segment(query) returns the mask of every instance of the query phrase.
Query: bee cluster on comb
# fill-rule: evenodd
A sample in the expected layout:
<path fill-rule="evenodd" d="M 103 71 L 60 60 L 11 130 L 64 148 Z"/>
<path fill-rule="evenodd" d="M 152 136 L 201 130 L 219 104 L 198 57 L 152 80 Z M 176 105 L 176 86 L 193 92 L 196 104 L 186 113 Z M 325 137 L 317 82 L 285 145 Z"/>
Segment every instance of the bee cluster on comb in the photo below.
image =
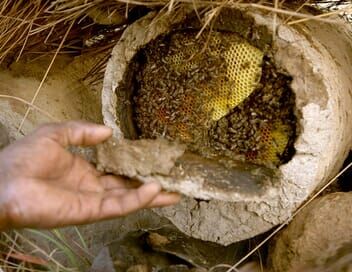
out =
<path fill-rule="evenodd" d="M 138 88 L 134 95 L 134 116 L 137 129 L 141 138 L 153 138 L 164 137 L 170 140 L 177 140 L 187 144 L 189 150 L 208 158 L 220 156 L 245 160 L 260 164 L 271 164 L 278 165 L 287 161 L 293 152 L 293 143 L 296 132 L 296 121 L 294 113 L 295 97 L 289 86 L 291 79 L 287 76 L 277 72 L 271 59 L 258 49 L 236 34 L 227 32 L 212 32 L 204 33 L 197 38 L 197 31 L 178 31 L 153 41 L 141 51 L 142 66 L 137 76 Z"/>

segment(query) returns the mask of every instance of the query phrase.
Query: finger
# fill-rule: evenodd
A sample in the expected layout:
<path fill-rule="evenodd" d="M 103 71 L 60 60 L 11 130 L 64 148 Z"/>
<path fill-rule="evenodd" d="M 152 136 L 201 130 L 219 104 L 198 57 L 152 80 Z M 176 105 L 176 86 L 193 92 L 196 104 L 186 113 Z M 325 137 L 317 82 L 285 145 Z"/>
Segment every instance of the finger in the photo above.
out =
<path fill-rule="evenodd" d="M 65 122 L 63 123 L 46 125 L 37 130 L 38 135 L 50 138 L 57 142 L 64 147 L 66 147 L 70 145 L 81 146 L 95 145 L 100 143 L 112 136 L 112 129 L 102 125 L 99 125 L 82 121 L 71 121 L 69 122 Z"/>
<path fill-rule="evenodd" d="M 148 206 L 160 192 L 161 188 L 159 184 L 151 183 L 142 186 L 137 189 L 126 191 L 126 194 L 122 195 L 117 195 L 113 192 L 97 193 L 80 192 L 76 193 L 67 191 L 60 195 L 65 198 L 65 203 L 61 204 L 59 216 L 56 214 L 51 222 L 56 222 L 50 224 L 49 219 L 46 223 L 45 227 L 62 226 L 77 224 L 91 223 L 93 222 L 116 217 L 123 216 Z"/>
<path fill-rule="evenodd" d="M 77 205 L 72 205 L 78 207 L 77 209 L 72 209 L 68 220 L 76 224 L 87 223 L 126 215 L 148 206 L 160 192 L 161 188 L 159 184 L 154 183 L 150 183 L 142 186 L 137 189 L 126 191 L 125 195 L 117 195 L 112 192 L 107 192 L 104 194 L 79 194 L 77 200 L 76 198 Z"/>
<path fill-rule="evenodd" d="M 101 183 L 102 185 L 105 190 L 122 189 L 135 189 L 141 186 L 142 184 L 141 182 L 134 180 L 124 178 L 120 176 L 107 175 L 100 177 Z"/>
<path fill-rule="evenodd" d="M 115 191 L 112 193 L 116 192 L 116 196 L 120 195 L 128 190 L 139 188 L 143 184 L 140 182 L 135 180 L 131 180 L 116 176 L 109 175 L 102 177 L 102 184 L 105 190 L 110 190 L 112 191 L 117 189 L 119 191 Z M 174 193 L 163 192 L 158 194 L 152 202 L 148 204 L 148 208 L 167 206 L 176 204 L 180 201 L 181 197 L 178 193 Z"/>
<path fill-rule="evenodd" d="M 154 198 L 152 202 L 148 204 L 148 208 L 152 208 L 161 207 L 167 206 L 174 205 L 180 202 L 181 198 L 180 194 L 174 193 L 170 193 L 162 192 L 164 193 L 160 193 L 156 198 Z"/>
<path fill-rule="evenodd" d="M 117 196 L 111 193 L 77 192 L 63 189 L 44 183 L 33 183 L 29 190 L 32 198 L 27 195 L 28 191 L 11 192 L 7 192 L 8 198 L 13 200 L 9 202 L 12 208 L 8 208 L 7 220 L 11 227 L 34 227 L 47 228 L 58 227 L 76 224 L 82 224 L 122 216 L 140 209 L 147 207 L 160 192 L 160 185 L 153 183 L 144 185 L 136 190 L 132 190 L 122 196 Z M 36 201 L 33 198 L 35 195 Z"/>
<path fill-rule="evenodd" d="M 161 186 L 157 183 L 147 183 L 149 184 L 144 184 L 138 188 L 127 191 L 124 195 L 117 197 L 112 193 L 109 197 L 105 198 L 101 206 L 100 215 L 102 218 L 108 218 L 116 216 L 121 216 L 126 215 L 146 207 L 157 197 L 161 190 Z"/>

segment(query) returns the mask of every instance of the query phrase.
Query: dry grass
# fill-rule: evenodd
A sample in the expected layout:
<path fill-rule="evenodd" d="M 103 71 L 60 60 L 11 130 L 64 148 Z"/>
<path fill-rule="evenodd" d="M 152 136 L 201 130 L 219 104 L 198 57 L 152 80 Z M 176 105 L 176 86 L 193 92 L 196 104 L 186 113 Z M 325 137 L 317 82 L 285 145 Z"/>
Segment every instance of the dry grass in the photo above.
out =
<path fill-rule="evenodd" d="M 275 18 L 278 14 L 290 19 L 321 20 L 332 23 L 336 21 L 321 17 L 303 13 L 296 7 L 299 1 L 239 1 L 229 0 L 225 1 L 175 0 L 121 0 L 117 1 L 111 0 L 56 0 L 52 1 L 44 0 L 5 0 L 0 3 L 0 62 L 9 62 L 17 60 L 24 54 L 46 54 L 55 52 L 67 30 L 68 26 L 74 21 L 76 22 L 73 26 L 64 44 L 62 49 L 65 53 L 80 54 L 84 49 L 82 35 L 92 35 L 90 31 L 95 24 L 88 16 L 90 10 L 98 8 L 105 11 L 107 16 L 111 16 L 122 11 L 127 15 L 130 8 L 136 5 L 140 5 L 162 9 L 164 6 L 168 12 L 180 4 L 191 4 L 197 9 L 214 9 L 226 7 L 257 8 L 273 13 Z M 309 1 L 303 1 L 303 5 L 298 6 L 303 6 Z M 325 13 L 324 17 L 329 17 Z"/>
<path fill-rule="evenodd" d="M 27 109 L 25 114 L 22 120 L 18 129 L 20 132 L 25 122 L 25 121 L 29 114 L 31 109 L 31 106 L 33 106 L 37 97 L 38 97 L 40 91 L 45 82 L 52 67 L 55 61 L 58 54 L 62 48 L 71 30 L 73 25 L 74 25 L 75 21 L 73 20 L 68 27 L 68 28 L 59 45 L 50 63 L 48 68 L 45 73 L 31 101 L 30 105 Z"/>
<path fill-rule="evenodd" d="M 59 230 L 53 230 L 49 232 L 44 232 L 33 230 L 26 230 L 31 232 L 31 238 L 26 237 L 22 232 L 16 231 L 1 234 L 0 245 L 3 248 L 7 250 L 1 250 L 0 266 L 5 272 L 20 271 L 46 271 L 69 272 L 78 272 L 83 267 L 90 267 L 85 256 L 89 256 L 88 249 L 84 241 L 77 228 L 75 228 L 77 235 L 69 241 Z M 54 251 L 37 244 L 33 240 L 34 239 L 43 238 L 57 248 Z M 67 260 L 65 264 L 62 263 L 64 258 Z M 62 256 L 59 258 L 56 256 Z M 75 244 L 73 245 L 73 240 Z"/>
<path fill-rule="evenodd" d="M 192 5 L 200 18 L 204 23 L 203 30 L 211 26 L 212 21 L 223 7 L 253 8 L 273 13 L 274 19 L 273 28 L 276 28 L 276 16 L 282 16 L 289 24 L 298 23 L 302 20 L 318 20 L 330 23 L 336 23 L 336 20 L 328 18 L 337 12 L 333 10 L 331 14 L 313 15 L 302 12 L 302 8 L 312 1 L 281 1 L 277 0 L 265 1 L 221 0 L 120 0 L 18 0 L 5 0 L 0 2 L 0 63 L 8 65 L 24 56 L 34 58 L 50 54 L 71 54 L 75 55 L 86 54 L 96 54 L 105 50 L 107 57 L 97 64 L 95 69 L 85 77 L 92 83 L 101 80 L 106 62 L 118 35 L 113 36 L 95 46 L 86 46 L 85 42 L 97 34 L 97 29 L 102 27 L 97 25 L 90 17 L 90 11 L 94 9 L 104 10 L 108 17 L 117 14 L 123 14 L 128 18 L 129 11 L 137 5 L 145 6 L 165 12 L 169 12 L 183 4 Z M 68 28 L 72 23 L 72 29 L 67 33 Z M 61 39 L 66 35 L 66 39 Z"/>

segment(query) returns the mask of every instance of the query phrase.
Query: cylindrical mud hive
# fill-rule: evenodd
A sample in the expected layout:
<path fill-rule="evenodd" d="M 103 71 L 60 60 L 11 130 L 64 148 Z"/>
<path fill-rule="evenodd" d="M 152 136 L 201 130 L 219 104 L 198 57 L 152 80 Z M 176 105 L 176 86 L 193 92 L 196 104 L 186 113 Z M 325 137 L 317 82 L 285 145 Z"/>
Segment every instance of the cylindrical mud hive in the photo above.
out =
<path fill-rule="evenodd" d="M 157 210 L 158 213 L 168 218 L 183 232 L 194 237 L 223 244 L 228 244 L 255 236 L 287 220 L 298 206 L 307 199 L 312 192 L 324 184 L 338 171 L 351 147 L 352 139 L 352 118 L 350 109 L 352 105 L 352 43 L 350 27 L 341 23 L 333 26 L 316 20 L 287 27 L 278 17 L 274 25 L 272 15 L 253 10 L 224 9 L 211 25 L 212 30 L 198 34 L 202 26 L 193 11 L 181 10 L 161 16 L 151 13 L 129 26 L 115 47 L 106 71 L 102 98 L 104 123 L 114 129 L 115 137 L 136 139 L 140 137 L 149 138 L 165 137 L 185 143 L 191 151 L 203 157 L 216 159 L 212 152 L 225 157 L 232 157 L 249 164 L 265 165 L 278 172 L 278 177 L 261 186 L 252 186 L 250 190 L 243 184 L 227 196 L 225 191 L 207 190 L 204 180 L 195 182 L 191 174 L 175 185 L 166 177 L 157 177 L 166 188 L 174 188 L 189 195 L 176 206 Z M 256 171 L 249 167 L 246 172 Z M 273 36 L 273 25 L 277 31 Z M 190 119 L 195 126 L 190 126 Z M 154 179 L 147 176 L 145 180 Z"/>

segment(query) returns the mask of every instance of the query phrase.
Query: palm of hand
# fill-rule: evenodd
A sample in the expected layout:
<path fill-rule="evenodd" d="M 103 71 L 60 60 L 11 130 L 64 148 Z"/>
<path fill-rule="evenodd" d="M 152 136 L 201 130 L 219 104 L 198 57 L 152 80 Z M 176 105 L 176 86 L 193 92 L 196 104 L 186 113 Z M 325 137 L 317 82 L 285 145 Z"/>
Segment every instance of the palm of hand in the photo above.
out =
<path fill-rule="evenodd" d="M 79 122 L 71 122 L 60 125 L 51 125 L 43 127 L 31 135 L 6 148 L 0 155 L 0 174 L 4 177 L 1 181 L 0 206 L 4 212 L 0 215 L 0 222 L 6 222 L 7 227 L 53 227 L 91 222 L 123 215 L 145 207 L 152 207 L 172 204 L 178 201 L 178 196 L 172 194 L 160 193 L 160 187 L 156 184 L 144 185 L 138 188 L 121 178 L 107 175 L 100 173 L 90 164 L 77 155 L 73 155 L 64 148 L 70 145 L 94 145 L 106 139 L 111 135 L 111 131 L 105 127 Z"/>

